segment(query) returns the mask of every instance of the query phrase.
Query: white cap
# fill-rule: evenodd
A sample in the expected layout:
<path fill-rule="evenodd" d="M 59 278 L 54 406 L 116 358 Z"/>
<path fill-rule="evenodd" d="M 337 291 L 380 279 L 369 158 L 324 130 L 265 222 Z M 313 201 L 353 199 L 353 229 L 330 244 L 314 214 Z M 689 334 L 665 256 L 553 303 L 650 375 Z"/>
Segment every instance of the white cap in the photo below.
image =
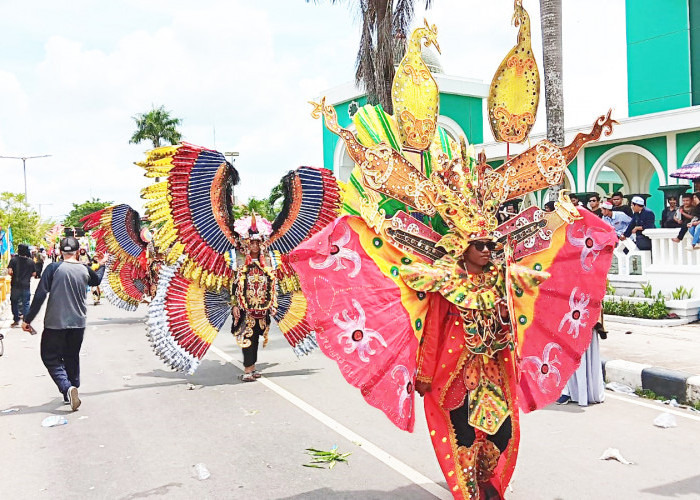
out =
<path fill-rule="evenodd" d="M 601 203 L 600 207 L 604 209 L 612 210 L 613 209 L 613 205 L 611 203 L 607 202 L 602 202 L 604 203 Z"/>
<path fill-rule="evenodd" d="M 631 201 L 632 204 L 643 206 L 645 205 L 644 199 L 642 197 L 638 196 L 634 196 Z"/>

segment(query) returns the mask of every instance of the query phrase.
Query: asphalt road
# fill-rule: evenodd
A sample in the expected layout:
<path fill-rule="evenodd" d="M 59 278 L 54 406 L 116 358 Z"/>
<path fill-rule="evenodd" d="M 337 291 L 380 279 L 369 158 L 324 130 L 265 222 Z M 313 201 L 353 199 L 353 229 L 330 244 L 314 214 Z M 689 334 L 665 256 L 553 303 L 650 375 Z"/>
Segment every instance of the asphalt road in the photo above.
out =
<path fill-rule="evenodd" d="M 6 332 L 5 355 L 0 358 L 0 481 L 0 497 L 9 499 L 134 498 L 341 499 L 450 498 L 428 438 L 420 399 L 415 433 L 400 432 L 378 411 L 365 404 L 358 391 L 345 384 L 335 364 L 319 353 L 298 360 L 277 330 L 272 332 L 269 346 L 260 352 L 259 365 L 266 377 L 259 382 L 245 384 L 238 381 L 241 355 L 226 326 L 196 374 L 190 377 L 172 372 L 154 356 L 145 338 L 145 306 L 131 314 L 105 304 L 89 307 L 89 321 L 82 353 L 81 409 L 74 413 L 68 412 L 39 358 L 39 338 L 14 329 Z M 583 409 L 576 406 L 555 406 L 522 417 L 521 450 L 510 499 L 587 499 L 700 498 L 700 414 L 677 410 L 677 428 L 659 429 L 651 423 L 668 406 L 612 394 L 605 403 Z M 343 452 L 352 452 L 348 462 L 329 470 L 305 468 L 307 447 L 329 450 L 334 444 Z M 617 448 L 634 466 L 598 459 L 608 447 Z M 69 424 L 45 429 L 41 420 L 52 415 L 65 415 Z M 192 467 L 203 462 L 212 475 L 207 480 L 196 480 Z"/>

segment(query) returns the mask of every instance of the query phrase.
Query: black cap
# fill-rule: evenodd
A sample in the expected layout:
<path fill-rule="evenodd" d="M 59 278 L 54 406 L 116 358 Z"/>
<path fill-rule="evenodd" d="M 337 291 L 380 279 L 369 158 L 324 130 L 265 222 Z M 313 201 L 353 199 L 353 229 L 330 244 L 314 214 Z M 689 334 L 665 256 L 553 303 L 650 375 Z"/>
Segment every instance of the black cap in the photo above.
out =
<path fill-rule="evenodd" d="M 31 256 L 29 248 L 29 246 L 25 244 L 19 244 L 18 246 L 17 253 L 18 255 L 26 257 L 30 257 Z"/>
<path fill-rule="evenodd" d="M 77 239 L 71 236 L 61 239 L 60 244 L 60 250 L 64 252 L 76 252 L 79 248 L 79 243 Z"/>

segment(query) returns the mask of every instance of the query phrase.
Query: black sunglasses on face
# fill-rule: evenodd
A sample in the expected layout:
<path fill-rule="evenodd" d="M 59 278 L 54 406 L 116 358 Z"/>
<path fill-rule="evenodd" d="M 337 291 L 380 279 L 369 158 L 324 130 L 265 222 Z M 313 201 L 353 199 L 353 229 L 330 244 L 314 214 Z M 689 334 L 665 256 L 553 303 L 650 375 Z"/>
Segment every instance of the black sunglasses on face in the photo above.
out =
<path fill-rule="evenodd" d="M 477 251 L 481 252 L 482 251 L 486 248 L 490 251 L 494 251 L 497 247 L 497 243 L 492 241 L 475 241 L 471 243 Z"/>

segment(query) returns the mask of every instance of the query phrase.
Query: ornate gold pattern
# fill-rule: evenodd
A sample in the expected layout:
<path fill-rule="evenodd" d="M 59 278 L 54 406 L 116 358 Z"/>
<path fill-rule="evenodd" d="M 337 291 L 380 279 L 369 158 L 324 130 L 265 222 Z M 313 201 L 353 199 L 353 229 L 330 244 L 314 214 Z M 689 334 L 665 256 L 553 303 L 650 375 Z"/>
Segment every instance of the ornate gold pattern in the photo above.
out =
<path fill-rule="evenodd" d="M 567 163 L 560 149 L 550 142 L 545 140 L 536 145 L 536 154 L 535 161 L 540 173 L 550 185 L 559 184 L 562 180 Z"/>
<path fill-rule="evenodd" d="M 497 121 L 497 125 L 501 138 L 508 142 L 515 143 L 522 142 L 526 137 L 531 125 L 535 123 L 535 116 L 530 112 L 526 112 L 520 115 L 510 114 L 507 109 L 500 107 L 496 107 L 493 113 L 494 117 Z"/>
<path fill-rule="evenodd" d="M 400 135 L 403 147 L 420 151 L 427 150 L 430 146 L 436 130 L 436 124 L 439 111 L 439 94 L 437 84 L 427 66 L 421 58 L 421 41 L 425 39 L 425 46 L 434 45 L 439 53 L 439 46 L 437 42 L 437 29 L 435 25 L 430 26 L 426 19 L 425 26 L 414 30 L 408 43 L 406 53 L 399 65 L 395 74 L 392 90 L 392 101 Z"/>
<path fill-rule="evenodd" d="M 515 26 L 519 28 L 516 45 L 509 51 L 499 66 L 491 83 L 487 104 L 490 124 L 495 140 L 521 144 L 526 139 L 534 123 L 539 101 L 540 76 L 531 46 L 530 19 L 520 0 L 515 0 L 513 22 Z"/>

